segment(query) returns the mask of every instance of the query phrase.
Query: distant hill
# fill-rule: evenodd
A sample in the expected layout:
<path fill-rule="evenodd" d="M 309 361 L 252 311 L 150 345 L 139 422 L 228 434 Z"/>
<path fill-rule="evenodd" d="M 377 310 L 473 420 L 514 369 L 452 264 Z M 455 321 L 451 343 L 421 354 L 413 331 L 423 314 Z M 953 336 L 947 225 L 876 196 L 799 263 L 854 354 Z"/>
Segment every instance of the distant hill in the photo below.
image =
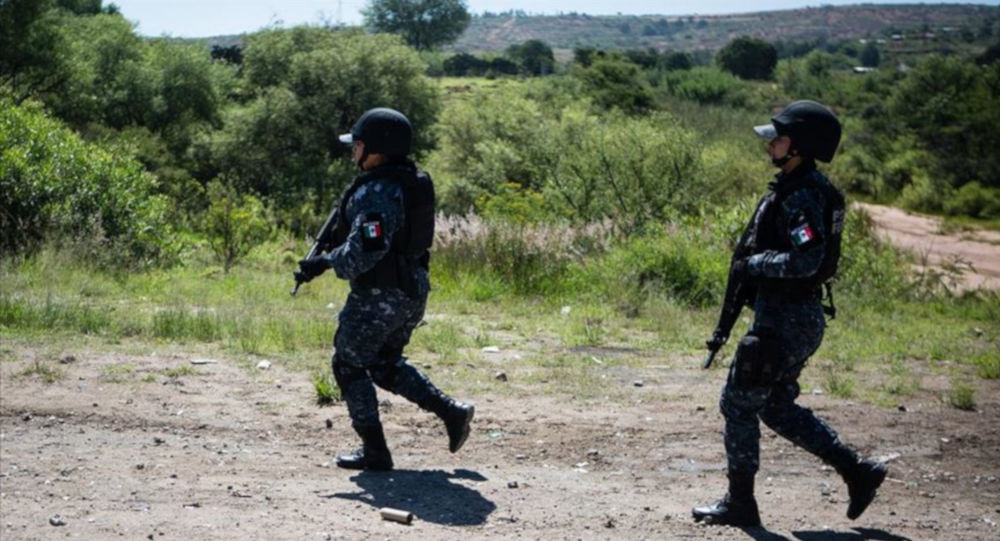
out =
<path fill-rule="evenodd" d="M 889 37 L 894 33 L 926 32 L 930 34 L 970 32 L 977 35 L 984 24 L 996 24 L 1000 19 L 1000 7 L 980 4 L 861 4 L 850 6 L 826 6 L 801 9 L 707 16 L 699 15 L 627 15 L 597 16 L 573 13 L 560 15 L 530 15 L 517 11 L 473 16 L 469 27 L 457 41 L 445 49 L 452 52 L 497 52 L 530 39 L 540 39 L 556 49 L 566 51 L 579 47 L 592 47 L 606 50 L 655 48 L 661 50 L 717 50 L 739 35 L 757 36 L 768 41 L 784 40 L 801 41 L 824 39 L 835 40 L 874 37 Z M 185 40 L 224 46 L 239 44 L 243 39 L 240 34 Z"/>
<path fill-rule="evenodd" d="M 591 47 L 602 49 L 643 49 L 648 48 L 680 50 L 718 49 L 739 35 L 753 35 L 769 41 L 779 40 L 851 39 L 870 37 L 888 37 L 895 32 L 926 30 L 930 32 L 960 32 L 963 28 L 977 33 L 985 22 L 1000 19 L 1000 7 L 970 4 L 926 4 L 890 5 L 865 4 L 850 6 L 828 6 L 790 10 L 709 16 L 693 15 L 594 16 L 583 14 L 544 16 L 512 12 L 474 16 L 468 29 L 448 50 L 471 52 L 501 51 L 513 44 L 518 44 L 530 39 L 540 39 L 556 49 Z"/>

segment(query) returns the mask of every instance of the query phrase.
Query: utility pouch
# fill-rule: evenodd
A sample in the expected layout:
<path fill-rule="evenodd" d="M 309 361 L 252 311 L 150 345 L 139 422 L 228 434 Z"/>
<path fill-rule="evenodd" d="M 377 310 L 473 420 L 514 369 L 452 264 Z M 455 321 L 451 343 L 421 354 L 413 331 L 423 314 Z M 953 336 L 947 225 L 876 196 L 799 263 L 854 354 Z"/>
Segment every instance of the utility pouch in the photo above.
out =
<path fill-rule="evenodd" d="M 746 388 L 769 386 L 774 384 L 780 379 L 784 368 L 780 349 L 776 340 L 770 337 L 748 334 L 739 342 L 733 363 L 733 372 L 734 382 L 737 387 Z"/>

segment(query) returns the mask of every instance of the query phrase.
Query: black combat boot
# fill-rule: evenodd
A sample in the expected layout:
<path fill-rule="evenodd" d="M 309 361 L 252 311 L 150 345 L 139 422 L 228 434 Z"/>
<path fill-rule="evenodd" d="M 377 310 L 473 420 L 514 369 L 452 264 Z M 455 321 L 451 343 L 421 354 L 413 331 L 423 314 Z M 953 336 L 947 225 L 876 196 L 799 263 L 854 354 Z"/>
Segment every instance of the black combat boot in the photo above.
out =
<path fill-rule="evenodd" d="M 842 444 L 835 447 L 833 451 L 822 459 L 829 464 L 840 474 L 847 486 L 850 500 L 847 512 L 847 517 L 853 520 L 859 517 L 874 499 L 877 490 L 883 482 L 887 474 L 887 464 L 867 459 L 860 459 L 855 452 L 848 447 Z"/>
<path fill-rule="evenodd" d="M 453 453 L 457 452 L 465 442 L 470 432 L 470 425 L 474 415 L 474 406 L 456 401 L 435 388 L 433 388 L 428 400 L 424 403 L 418 404 L 423 408 L 434 413 L 444 422 L 449 439 L 449 450 Z"/>
<path fill-rule="evenodd" d="M 692 508 L 692 515 L 696 522 L 704 520 L 707 524 L 726 525 L 741 527 L 753 527 L 761 525 L 757 504 L 753 495 L 754 487 L 754 474 L 737 474 L 729 473 L 729 490 L 723 498 L 713 504 Z"/>
<path fill-rule="evenodd" d="M 336 457 L 337 466 L 345 469 L 386 471 L 393 469 L 393 462 L 387 446 L 381 425 L 355 427 L 355 430 L 361 438 L 363 445 L 351 454 Z"/>

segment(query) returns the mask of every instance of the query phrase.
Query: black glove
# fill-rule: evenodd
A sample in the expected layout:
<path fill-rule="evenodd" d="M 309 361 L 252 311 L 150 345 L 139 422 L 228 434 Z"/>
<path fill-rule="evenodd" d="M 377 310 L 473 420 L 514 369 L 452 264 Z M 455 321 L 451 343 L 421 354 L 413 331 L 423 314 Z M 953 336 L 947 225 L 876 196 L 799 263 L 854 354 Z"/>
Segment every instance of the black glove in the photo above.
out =
<path fill-rule="evenodd" d="M 329 260 L 321 256 L 316 256 L 314 257 L 300 260 L 299 265 L 300 271 L 297 276 L 303 278 L 301 281 L 306 282 L 320 275 L 330 267 Z"/>
<path fill-rule="evenodd" d="M 716 330 L 713 334 L 711 338 L 707 341 L 706 340 L 706 345 L 709 350 L 713 352 L 718 351 L 726 341 L 727 341 L 728 337 L 723 335 L 720 331 Z"/>

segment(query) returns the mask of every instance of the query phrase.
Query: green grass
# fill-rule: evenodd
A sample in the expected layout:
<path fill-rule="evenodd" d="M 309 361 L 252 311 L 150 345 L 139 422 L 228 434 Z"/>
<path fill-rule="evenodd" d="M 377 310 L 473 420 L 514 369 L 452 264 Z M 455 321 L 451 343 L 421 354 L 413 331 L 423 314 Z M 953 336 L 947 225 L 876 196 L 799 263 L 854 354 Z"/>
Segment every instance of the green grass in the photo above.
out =
<path fill-rule="evenodd" d="M 24 263 L 0 263 L 0 336 L 8 349 L 45 344 L 46 350 L 85 343 L 87 348 L 147 352 L 150 346 L 227 353 L 241 360 L 264 356 L 313 380 L 317 401 L 334 400 L 337 390 L 327 371 L 336 313 L 348 292 L 345 283 L 327 275 L 305 285 L 294 299 L 288 294 L 291 269 L 279 244 L 260 248 L 227 276 L 213 271 L 212 265 L 194 260 L 189 266 L 118 277 L 69 263 L 50 251 Z M 416 329 L 406 353 L 445 387 L 503 393 L 564 393 L 579 398 L 606 396 L 610 368 L 641 368 L 654 357 L 656 364 L 671 365 L 680 357 L 700 357 L 719 311 L 716 306 L 693 307 L 689 300 L 655 288 L 638 289 L 620 274 L 628 272 L 617 256 L 607 260 L 592 256 L 583 267 L 570 267 L 561 283 L 545 293 L 525 294 L 496 279 L 488 268 L 467 261 L 459 270 L 436 261 L 433 290 L 424 325 Z M 825 341 L 804 375 L 833 396 L 893 405 L 921 390 L 921 373 L 945 370 L 950 377 L 1000 378 L 1000 305 L 996 295 L 953 297 L 927 294 L 882 298 L 843 293 L 837 297 L 840 316 L 828 325 Z M 105 381 L 123 382 L 194 376 L 199 373 L 190 365 L 141 375 L 129 364 L 103 366 L 101 376 Z M 22 372 L 53 383 L 64 377 L 55 361 L 42 360 Z M 723 355 L 731 356 L 736 338 L 746 331 L 751 315 L 746 309 Z M 500 356 L 481 352 L 485 346 L 499 346 Z M 493 380 L 497 371 L 506 372 L 509 382 Z M 491 294 L 481 295 L 486 283 Z"/>

